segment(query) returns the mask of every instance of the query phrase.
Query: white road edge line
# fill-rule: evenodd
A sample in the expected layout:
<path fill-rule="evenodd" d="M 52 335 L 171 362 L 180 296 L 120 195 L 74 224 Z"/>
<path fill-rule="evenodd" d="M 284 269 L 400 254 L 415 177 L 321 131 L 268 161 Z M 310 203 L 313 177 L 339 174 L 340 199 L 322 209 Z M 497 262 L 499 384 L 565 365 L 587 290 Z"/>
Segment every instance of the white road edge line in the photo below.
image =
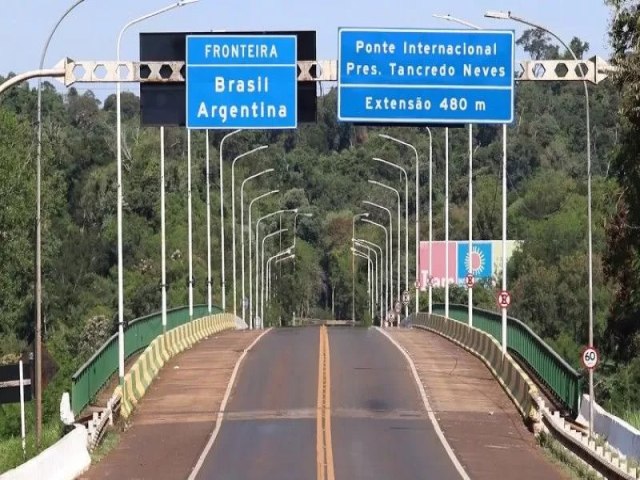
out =
<path fill-rule="evenodd" d="M 269 328 L 262 333 L 246 348 L 238 359 L 236 363 L 220 406 L 216 421 L 215 427 L 204 449 L 191 473 L 188 478 L 188 480 L 194 480 L 199 472 L 217 437 L 221 427 L 227 403 L 235 382 L 236 377 L 240 366 L 247 353 L 253 348 L 262 337 L 273 329 Z"/>
<path fill-rule="evenodd" d="M 429 403 L 424 386 L 418 374 L 417 370 L 413 361 L 406 350 L 382 328 L 378 327 L 374 327 L 382 334 L 404 355 L 411 369 L 415 381 L 417 385 L 428 416 L 434 427 L 436 433 L 450 459 L 463 480 L 470 480 L 470 478 L 459 461 L 445 437 Z"/>

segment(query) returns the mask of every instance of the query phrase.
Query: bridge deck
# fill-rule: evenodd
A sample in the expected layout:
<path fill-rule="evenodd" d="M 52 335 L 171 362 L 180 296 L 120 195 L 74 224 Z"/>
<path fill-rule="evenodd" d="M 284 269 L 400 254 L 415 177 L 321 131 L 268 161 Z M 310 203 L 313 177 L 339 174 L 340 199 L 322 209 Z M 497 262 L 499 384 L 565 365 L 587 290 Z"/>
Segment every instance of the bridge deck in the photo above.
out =
<path fill-rule="evenodd" d="M 163 368 L 146 393 L 133 417 L 132 425 L 122 434 L 118 446 L 99 463 L 94 465 L 81 479 L 146 479 L 180 479 L 187 478 L 214 427 L 217 413 L 237 359 L 241 354 L 261 332 L 257 331 L 232 331 L 210 337 L 170 360 Z"/>
<path fill-rule="evenodd" d="M 413 360 L 435 414 L 446 437 L 465 469 L 474 480 L 505 478 L 517 478 L 521 480 L 572 478 L 550 463 L 536 443 L 532 434 L 528 431 L 514 405 L 486 367 L 480 360 L 437 334 L 417 329 L 399 329 L 391 328 L 386 331 L 406 349 Z"/>

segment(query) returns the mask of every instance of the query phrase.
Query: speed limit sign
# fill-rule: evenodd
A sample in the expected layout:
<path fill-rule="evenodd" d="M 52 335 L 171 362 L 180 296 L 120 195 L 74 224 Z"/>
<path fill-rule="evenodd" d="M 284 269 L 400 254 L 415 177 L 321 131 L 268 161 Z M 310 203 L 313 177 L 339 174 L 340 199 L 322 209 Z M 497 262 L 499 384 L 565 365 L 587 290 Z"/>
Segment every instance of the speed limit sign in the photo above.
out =
<path fill-rule="evenodd" d="M 597 350 L 593 347 L 588 347 L 583 350 L 581 359 L 583 364 L 585 368 L 589 369 L 593 369 L 597 366 L 598 360 L 598 354 Z"/>

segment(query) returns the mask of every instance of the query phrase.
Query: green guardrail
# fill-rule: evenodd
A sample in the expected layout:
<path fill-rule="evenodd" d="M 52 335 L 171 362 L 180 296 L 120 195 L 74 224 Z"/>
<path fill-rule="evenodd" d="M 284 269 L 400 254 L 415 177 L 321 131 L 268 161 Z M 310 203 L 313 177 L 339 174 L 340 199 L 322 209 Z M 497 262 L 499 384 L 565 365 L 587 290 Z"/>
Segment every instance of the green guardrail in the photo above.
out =
<path fill-rule="evenodd" d="M 80 367 L 72 377 L 72 391 L 71 396 L 72 410 L 76 415 L 84 409 L 118 369 L 118 334 L 116 333 L 107 340 L 84 365 Z M 160 311 L 146 316 L 138 318 L 130 322 L 124 332 L 125 359 L 148 346 L 158 335 L 162 334 L 162 316 Z M 167 311 L 167 331 L 186 323 L 190 320 L 188 307 L 179 307 Z M 206 316 L 208 312 L 207 305 L 194 305 L 193 310 L 193 320 Z M 222 313 L 221 309 L 213 306 L 212 313 Z"/>
<path fill-rule="evenodd" d="M 508 317 L 507 322 L 507 348 L 512 352 L 528 366 L 546 386 L 558 401 L 571 412 L 574 417 L 578 414 L 583 386 L 583 376 L 573 368 L 528 326 L 516 318 Z M 494 337 L 497 341 L 501 342 L 502 319 L 500 314 L 486 310 L 474 308 L 473 315 L 473 326 Z M 449 317 L 457 321 L 468 322 L 468 305 L 449 305 Z M 444 304 L 433 304 L 433 314 L 444 315 Z"/>

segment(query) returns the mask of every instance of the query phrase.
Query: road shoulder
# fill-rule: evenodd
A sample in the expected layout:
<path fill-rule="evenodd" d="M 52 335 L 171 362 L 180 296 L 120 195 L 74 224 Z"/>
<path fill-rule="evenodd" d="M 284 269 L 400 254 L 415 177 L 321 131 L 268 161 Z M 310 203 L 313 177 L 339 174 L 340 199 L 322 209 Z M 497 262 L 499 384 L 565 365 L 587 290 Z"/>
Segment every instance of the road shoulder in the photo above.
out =
<path fill-rule="evenodd" d="M 242 353 L 262 332 L 254 330 L 225 332 L 205 339 L 172 359 L 163 367 L 138 406 L 125 431 L 121 435 L 120 442 L 107 456 L 94 466 L 81 478 L 88 479 L 126 478 L 130 479 L 153 478 L 187 478 L 213 431 L 220 406 L 236 363 Z"/>
<path fill-rule="evenodd" d="M 445 436 L 469 476 L 475 480 L 502 478 L 535 479 L 561 479 L 569 478 L 547 459 L 532 434 L 527 430 L 518 411 L 487 368 L 480 360 L 437 334 L 416 329 L 386 329 L 388 333 L 405 349 L 413 361 L 426 392 L 432 409 Z"/>

